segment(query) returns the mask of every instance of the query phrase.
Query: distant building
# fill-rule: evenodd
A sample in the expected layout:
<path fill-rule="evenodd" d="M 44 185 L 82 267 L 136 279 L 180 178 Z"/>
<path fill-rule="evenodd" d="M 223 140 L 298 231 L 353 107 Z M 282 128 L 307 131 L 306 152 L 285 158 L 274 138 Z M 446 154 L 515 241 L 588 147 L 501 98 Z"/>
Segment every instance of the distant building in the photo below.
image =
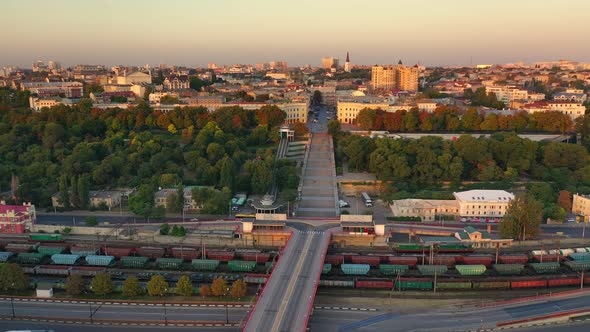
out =
<path fill-rule="evenodd" d="M 523 106 L 523 109 L 529 113 L 543 112 L 550 111 L 556 111 L 571 116 L 569 117 L 573 120 L 585 114 L 586 108 L 582 103 L 569 101 L 548 100 L 544 100 L 527 104 Z"/>
<path fill-rule="evenodd" d="M 349 72 L 351 71 L 349 55 L 349 52 L 347 52 L 346 59 L 344 66 L 344 70 L 345 72 Z"/>
<path fill-rule="evenodd" d="M 56 97 L 38 98 L 31 96 L 29 99 L 29 104 L 31 109 L 35 111 L 39 111 L 44 108 L 50 108 L 57 105 L 66 105 L 70 106 L 73 105 L 73 101 L 71 99 Z"/>
<path fill-rule="evenodd" d="M 437 107 L 437 102 L 432 100 L 426 99 L 427 100 L 423 100 L 416 102 L 417 107 L 419 111 L 424 111 L 430 113 L 434 113 Z"/>
<path fill-rule="evenodd" d="M 93 207 L 98 207 L 102 205 L 106 206 L 110 210 L 115 207 L 119 206 L 121 203 L 122 193 L 119 191 L 90 191 L 89 196 L 90 200 L 89 205 Z"/>
<path fill-rule="evenodd" d="M 168 92 L 154 92 L 149 94 L 148 99 L 149 103 L 160 103 L 162 98 L 166 96 L 175 97 L 173 98 L 178 98 L 178 94 L 177 93 L 166 91 Z"/>
<path fill-rule="evenodd" d="M 78 98 L 83 96 L 83 83 L 74 81 L 72 82 L 22 82 L 20 86 L 22 91 L 26 90 L 31 92 L 31 94 L 35 94 L 40 97 L 48 97 L 63 96 L 67 98 Z"/>
<path fill-rule="evenodd" d="M 289 124 L 298 122 L 305 123 L 307 122 L 307 117 L 309 109 L 309 101 L 305 102 L 296 102 L 280 103 L 274 104 L 278 107 L 285 112 L 287 116 L 285 120 L 285 123 Z"/>
<path fill-rule="evenodd" d="M 511 102 L 517 100 L 528 100 L 529 96 L 527 90 L 521 89 L 511 86 L 486 86 L 486 94 L 493 93 L 498 100 L 504 102 L 505 106 L 510 106 Z"/>
<path fill-rule="evenodd" d="M 178 191 L 176 188 L 167 188 L 157 191 L 154 195 L 154 200 L 155 206 L 167 208 L 173 202 L 169 202 L 169 198 L 173 195 L 176 195 Z M 183 188 L 184 200 L 184 210 L 197 210 L 203 207 L 196 204 L 192 197 L 192 190 L 196 188 L 206 188 L 199 186 L 187 186 Z"/>
<path fill-rule="evenodd" d="M 36 213 L 35 206 L 30 204 L 16 205 L 6 205 L 4 201 L 0 201 L 0 233 L 16 233 L 21 234 L 25 232 L 25 230 L 30 230 L 31 225 L 36 223 Z"/>
<path fill-rule="evenodd" d="M 189 106 L 194 107 L 205 107 L 210 112 L 212 112 L 221 107 L 222 107 L 225 102 L 225 97 L 222 95 L 217 95 L 213 96 L 197 96 L 189 99 Z"/>
<path fill-rule="evenodd" d="M 182 90 L 189 89 L 190 87 L 190 82 L 187 75 L 176 75 L 174 76 L 170 76 L 165 78 L 163 85 L 165 90 Z"/>
<path fill-rule="evenodd" d="M 331 106 L 335 106 L 336 104 L 336 86 L 320 86 L 316 87 L 311 87 L 312 92 L 319 91 L 322 95 L 322 100 L 325 105 Z"/>
<path fill-rule="evenodd" d="M 403 65 L 400 60 L 399 65 L 381 66 L 373 66 L 372 71 L 371 86 L 373 90 L 392 90 L 396 89 L 404 91 L 418 91 L 419 66 L 408 67 Z"/>
<path fill-rule="evenodd" d="M 553 99 L 559 101 L 568 101 L 580 103 L 584 103 L 587 99 L 587 95 L 584 93 L 577 93 L 561 92 L 554 95 L 553 94 Z"/>
<path fill-rule="evenodd" d="M 572 208 L 572 212 L 577 215 L 581 217 L 583 217 L 585 222 L 590 222 L 590 195 L 584 195 L 574 194 L 573 197 Z"/>
<path fill-rule="evenodd" d="M 330 70 L 333 66 L 334 67 L 338 68 L 339 64 L 339 59 L 335 57 L 323 57 L 322 60 L 322 68 Z"/>
<path fill-rule="evenodd" d="M 117 84 L 139 84 L 143 83 L 148 84 L 152 84 L 152 79 L 151 75 L 146 73 L 141 72 L 137 71 L 139 72 L 132 72 L 128 74 L 127 72 L 123 72 L 123 74 L 119 76 L 117 76 Z"/>
<path fill-rule="evenodd" d="M 514 199 L 514 195 L 503 190 L 472 190 L 453 193 L 459 205 L 459 216 L 465 218 L 474 219 L 489 218 L 493 219 L 502 218 L 506 212 L 510 203 Z"/>
<path fill-rule="evenodd" d="M 354 123 L 358 115 L 361 110 L 366 108 L 371 109 L 380 109 L 384 111 L 387 111 L 389 107 L 389 103 L 387 99 L 375 97 L 343 97 L 338 99 L 337 108 L 337 115 L 338 119 L 341 123 L 350 124 Z"/>

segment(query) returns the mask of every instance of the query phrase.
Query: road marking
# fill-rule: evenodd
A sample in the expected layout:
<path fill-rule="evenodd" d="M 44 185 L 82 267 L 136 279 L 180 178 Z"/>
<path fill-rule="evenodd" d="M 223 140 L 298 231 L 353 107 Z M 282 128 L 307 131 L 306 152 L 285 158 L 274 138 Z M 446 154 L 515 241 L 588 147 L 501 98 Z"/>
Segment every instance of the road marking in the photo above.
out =
<path fill-rule="evenodd" d="M 287 291 L 284 297 L 272 327 L 271 331 L 275 332 L 278 331 L 284 315 L 288 301 L 291 297 L 297 280 L 297 278 L 291 278 Z M 298 264 L 297 262 L 296 268 L 292 276 L 295 277 L 300 275 L 303 264 L 307 255 L 311 242 L 312 236 L 306 238 L 304 249 L 302 251 L 303 255 L 299 257 Z"/>

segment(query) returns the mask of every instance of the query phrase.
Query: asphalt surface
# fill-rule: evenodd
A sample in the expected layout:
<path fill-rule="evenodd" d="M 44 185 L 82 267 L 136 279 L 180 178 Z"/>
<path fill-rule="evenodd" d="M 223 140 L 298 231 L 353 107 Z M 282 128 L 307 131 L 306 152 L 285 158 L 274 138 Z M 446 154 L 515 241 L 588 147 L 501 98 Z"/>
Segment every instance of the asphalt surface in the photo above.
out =
<path fill-rule="evenodd" d="M 78 332 L 82 331 L 87 332 L 140 332 L 148 331 L 152 332 L 163 331 L 183 331 L 216 332 L 237 332 L 241 330 L 238 328 L 212 327 L 167 327 L 145 326 L 140 327 L 118 326 L 99 326 L 72 324 L 63 324 L 36 322 L 6 321 L 0 321 L 0 331 L 19 330 L 52 330 L 55 332 Z"/>
<path fill-rule="evenodd" d="M 315 287 L 322 266 L 323 256 L 323 249 L 327 244 L 329 234 L 321 231 L 303 231 L 295 230 L 282 256 L 279 260 L 252 314 L 245 327 L 244 331 L 268 331 L 272 332 L 283 331 L 304 331 L 308 313 L 314 299 Z"/>
<path fill-rule="evenodd" d="M 14 313 L 18 316 L 55 317 L 74 319 L 72 318 L 81 318 L 85 319 L 90 318 L 90 312 L 93 311 L 93 318 L 101 319 L 134 320 L 165 320 L 210 321 L 226 322 L 226 320 L 237 322 L 243 319 L 249 308 L 227 308 L 227 316 L 225 307 L 179 307 L 167 305 L 164 312 L 164 305 L 142 306 L 136 306 L 113 304 L 103 304 L 101 307 L 99 304 L 59 303 L 36 302 L 14 301 Z M 8 317 L 12 317 L 12 306 L 11 301 L 4 300 L 0 300 L 0 316 Z"/>
<path fill-rule="evenodd" d="M 398 306 L 395 302 L 391 307 L 382 307 L 376 312 L 341 310 L 331 310 L 315 309 L 309 324 L 311 331 L 354 331 L 358 330 L 367 331 L 456 331 L 494 328 L 497 323 L 507 321 L 548 314 L 575 309 L 590 308 L 590 295 L 532 303 L 528 303 L 484 309 L 462 309 L 455 307 L 446 307 L 434 308 L 420 312 L 405 313 L 402 308 L 403 304 Z M 558 329 L 562 331 L 562 324 Z"/>

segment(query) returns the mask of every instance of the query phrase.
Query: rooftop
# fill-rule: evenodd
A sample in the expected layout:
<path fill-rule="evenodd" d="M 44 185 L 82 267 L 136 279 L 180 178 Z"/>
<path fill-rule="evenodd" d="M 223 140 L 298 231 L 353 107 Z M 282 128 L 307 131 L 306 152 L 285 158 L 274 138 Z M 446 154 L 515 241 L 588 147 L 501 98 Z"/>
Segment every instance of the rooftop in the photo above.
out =
<path fill-rule="evenodd" d="M 514 195 L 506 191 L 502 190 L 468 190 L 470 191 L 458 192 L 452 193 L 458 201 L 471 202 L 508 202 L 513 199 L 514 199 Z"/>

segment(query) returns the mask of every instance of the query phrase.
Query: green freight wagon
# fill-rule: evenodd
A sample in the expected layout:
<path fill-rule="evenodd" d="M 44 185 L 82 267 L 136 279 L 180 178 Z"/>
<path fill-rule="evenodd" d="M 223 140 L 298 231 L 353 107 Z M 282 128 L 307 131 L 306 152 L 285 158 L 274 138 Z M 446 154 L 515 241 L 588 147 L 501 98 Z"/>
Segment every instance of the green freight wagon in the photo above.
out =
<path fill-rule="evenodd" d="M 345 275 L 365 275 L 368 273 L 370 269 L 370 265 L 366 264 L 343 264 L 341 265 L 341 269 Z"/>
<path fill-rule="evenodd" d="M 156 260 L 156 264 L 158 268 L 163 269 L 172 269 L 176 270 L 180 268 L 184 260 L 181 258 L 157 258 Z"/>
<path fill-rule="evenodd" d="M 532 269 L 537 273 L 539 274 L 554 273 L 558 272 L 560 265 L 558 262 L 546 262 L 542 263 L 533 263 L 529 264 Z"/>
<path fill-rule="evenodd" d="M 473 289 L 510 289 L 510 281 L 472 281 Z"/>
<path fill-rule="evenodd" d="M 418 265 L 417 267 L 421 274 L 425 276 L 434 276 L 435 274 L 440 276 L 448 271 L 448 269 L 446 265 Z"/>
<path fill-rule="evenodd" d="M 436 284 L 436 288 L 442 290 L 458 290 L 471 289 L 472 285 L 470 281 L 444 281 L 442 282 L 437 282 Z"/>
<path fill-rule="evenodd" d="M 93 255 L 89 255 L 85 257 L 86 262 L 90 265 L 97 266 L 108 266 L 112 264 L 115 258 L 114 256 L 109 256 Z"/>
<path fill-rule="evenodd" d="M 39 253 L 19 253 L 17 257 L 18 262 L 22 264 L 39 264 L 46 255 Z"/>
<path fill-rule="evenodd" d="M 566 267 L 567 266 L 572 270 L 576 272 L 579 272 L 586 271 L 590 270 L 590 261 L 569 261 L 565 262 Z"/>
<path fill-rule="evenodd" d="M 324 264 L 323 265 L 322 272 L 320 273 L 324 274 L 328 274 L 331 271 L 332 267 L 332 265 L 328 263 Z"/>
<path fill-rule="evenodd" d="M 79 258 L 80 260 L 80 255 L 72 254 L 55 254 L 50 257 L 53 263 L 53 264 L 62 265 L 74 265 Z"/>
<path fill-rule="evenodd" d="M 219 265 L 219 260 L 205 259 L 194 259 L 190 262 L 194 270 L 211 271 L 215 271 Z"/>
<path fill-rule="evenodd" d="M 382 274 L 387 276 L 398 275 L 402 274 L 408 271 L 410 266 L 406 265 L 385 264 L 381 264 L 380 263 L 379 268 Z"/>
<path fill-rule="evenodd" d="M 62 235 L 58 234 L 34 234 L 29 236 L 32 241 L 51 242 L 56 242 L 63 241 Z"/>
<path fill-rule="evenodd" d="M 249 272 L 253 271 L 256 266 L 256 261 L 244 261 L 232 260 L 228 262 L 228 265 L 229 269 L 233 272 Z"/>
<path fill-rule="evenodd" d="M 129 268 L 142 268 L 147 264 L 149 259 L 145 257 L 144 257 L 123 256 L 120 260 L 121 264 L 122 267 Z"/>
<path fill-rule="evenodd" d="M 44 246 L 42 245 L 37 248 L 38 253 L 41 253 L 49 256 L 55 254 L 60 254 L 64 252 L 66 247 L 64 246 Z"/>
<path fill-rule="evenodd" d="M 13 256 L 14 254 L 11 252 L 0 252 L 0 262 L 7 262 L 9 258 Z"/>
<path fill-rule="evenodd" d="M 590 259 L 590 252 L 578 252 L 574 253 L 570 253 L 569 256 L 571 258 L 575 261 L 589 261 Z"/>
<path fill-rule="evenodd" d="M 267 279 L 266 277 L 254 276 L 250 276 L 246 275 L 243 279 L 246 283 L 258 284 L 262 284 L 266 283 Z"/>
<path fill-rule="evenodd" d="M 398 289 L 403 289 L 424 290 L 432 290 L 433 288 L 433 282 L 429 280 L 405 280 L 401 279 L 403 280 L 396 280 L 395 283 L 395 288 Z"/>
<path fill-rule="evenodd" d="M 516 275 L 521 274 L 524 268 L 524 264 L 495 264 L 494 263 L 493 268 L 498 274 L 503 275 Z"/>
<path fill-rule="evenodd" d="M 320 280 L 319 285 L 319 286 L 326 287 L 335 287 L 350 288 L 354 288 L 354 281 L 352 280 Z"/>
<path fill-rule="evenodd" d="M 487 269 L 485 265 L 456 265 L 455 268 L 461 276 L 477 276 L 481 275 L 486 272 Z"/>

